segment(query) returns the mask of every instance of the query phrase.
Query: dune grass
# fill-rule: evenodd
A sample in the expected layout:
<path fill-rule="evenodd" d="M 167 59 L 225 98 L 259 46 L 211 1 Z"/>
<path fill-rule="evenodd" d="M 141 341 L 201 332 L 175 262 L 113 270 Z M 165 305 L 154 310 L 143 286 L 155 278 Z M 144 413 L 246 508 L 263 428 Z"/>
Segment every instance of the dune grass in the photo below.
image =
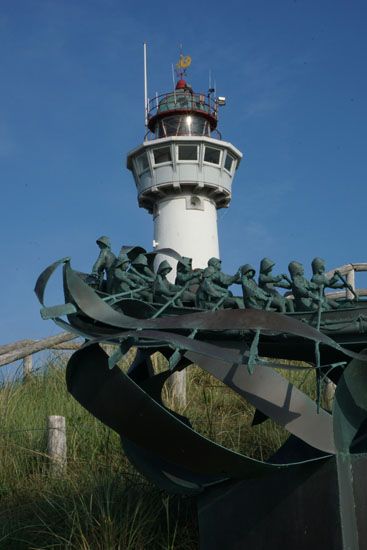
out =
<path fill-rule="evenodd" d="M 25 384 L 20 381 L 4 384 L 0 389 L 0 417 L 2 421 L 0 432 L 0 549 L 44 549 L 57 548 L 90 550 L 131 549 L 172 549 L 193 550 L 198 547 L 198 533 L 194 499 L 169 496 L 152 485 L 135 471 L 123 454 L 118 435 L 90 415 L 68 394 L 65 384 L 65 357 L 53 355 L 48 361 L 46 367 L 29 378 Z M 222 384 L 196 367 L 188 367 L 188 405 L 177 412 L 187 415 L 196 430 L 222 445 L 256 458 L 267 459 L 285 439 L 286 432 L 269 421 L 252 428 L 253 408 Z M 54 414 L 66 416 L 68 452 L 67 473 L 57 478 L 50 475 L 46 446 L 46 417 Z M 313 390 L 312 374 L 296 373 L 291 375 L 296 383 L 308 392 Z M 164 359 L 156 355 L 155 366 L 158 371 L 165 367 Z M 168 391 L 164 389 L 164 399 L 169 406 L 174 407 Z"/>

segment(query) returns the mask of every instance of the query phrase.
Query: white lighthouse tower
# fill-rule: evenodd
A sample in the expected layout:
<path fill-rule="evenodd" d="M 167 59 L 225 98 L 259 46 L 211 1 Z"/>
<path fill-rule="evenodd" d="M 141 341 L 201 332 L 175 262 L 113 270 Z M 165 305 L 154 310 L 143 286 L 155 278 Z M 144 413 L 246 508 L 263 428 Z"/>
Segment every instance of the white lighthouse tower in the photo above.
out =
<path fill-rule="evenodd" d="M 178 66 L 178 79 L 174 90 L 157 97 L 149 102 L 146 98 L 146 125 L 148 130 L 143 143 L 128 154 L 127 166 L 133 173 L 138 193 L 139 206 L 144 208 L 153 215 L 154 227 L 154 238 L 153 245 L 155 249 L 172 248 L 182 255 L 192 258 L 194 268 L 205 267 L 209 258 L 219 256 L 217 220 L 217 210 L 228 207 L 231 200 L 231 189 L 233 177 L 242 157 L 241 152 L 230 143 L 222 140 L 220 134 L 217 130 L 219 105 L 225 105 L 225 98 L 215 97 L 213 89 L 205 93 L 194 92 L 184 79 L 186 69 L 191 61 L 190 57 L 181 56 Z"/>

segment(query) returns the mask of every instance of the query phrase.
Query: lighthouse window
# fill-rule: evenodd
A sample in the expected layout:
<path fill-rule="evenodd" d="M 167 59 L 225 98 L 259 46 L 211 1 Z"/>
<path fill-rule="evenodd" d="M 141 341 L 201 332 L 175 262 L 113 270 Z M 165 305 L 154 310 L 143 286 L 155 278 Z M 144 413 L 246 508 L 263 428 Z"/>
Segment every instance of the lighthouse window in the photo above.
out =
<path fill-rule="evenodd" d="M 234 158 L 230 155 L 227 153 L 225 160 L 224 167 L 226 170 L 230 172 L 232 168 L 234 160 Z"/>
<path fill-rule="evenodd" d="M 219 164 L 220 162 L 220 156 L 221 150 L 210 147 L 205 147 L 204 161 L 210 163 L 215 164 Z"/>
<path fill-rule="evenodd" d="M 155 164 L 159 164 L 167 162 L 171 162 L 172 160 L 170 147 L 162 147 L 153 150 Z"/>
<path fill-rule="evenodd" d="M 147 153 L 146 152 L 138 156 L 136 160 L 137 164 L 138 171 L 138 175 L 142 174 L 143 172 L 149 168 L 149 163 L 147 155 Z"/>
<path fill-rule="evenodd" d="M 180 145 L 178 148 L 178 160 L 181 161 L 197 161 L 198 159 L 198 148 L 197 146 L 187 145 Z"/>
<path fill-rule="evenodd" d="M 154 132 L 155 132 L 158 138 L 171 136 L 192 135 L 190 136 L 201 135 L 210 136 L 210 126 L 208 122 L 204 117 L 197 116 L 193 115 L 183 115 L 167 116 L 157 122 Z"/>

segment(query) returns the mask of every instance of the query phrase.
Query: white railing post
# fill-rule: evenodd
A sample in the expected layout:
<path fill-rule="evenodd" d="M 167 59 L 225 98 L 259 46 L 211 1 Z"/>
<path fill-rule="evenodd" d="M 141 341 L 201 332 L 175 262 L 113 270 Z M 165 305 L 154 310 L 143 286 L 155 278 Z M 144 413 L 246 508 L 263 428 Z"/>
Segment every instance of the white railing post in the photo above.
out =
<path fill-rule="evenodd" d="M 66 423 L 63 416 L 52 415 L 47 417 L 47 451 L 50 461 L 50 468 L 52 475 L 59 475 L 66 471 L 67 457 Z"/>

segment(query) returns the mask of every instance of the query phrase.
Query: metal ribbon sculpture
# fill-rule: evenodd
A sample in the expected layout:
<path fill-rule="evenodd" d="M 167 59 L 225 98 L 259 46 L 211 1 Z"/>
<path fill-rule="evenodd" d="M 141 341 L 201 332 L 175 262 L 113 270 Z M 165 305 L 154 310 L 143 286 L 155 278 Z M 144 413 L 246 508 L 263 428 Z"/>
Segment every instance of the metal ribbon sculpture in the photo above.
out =
<path fill-rule="evenodd" d="M 71 394 L 91 413 L 119 434 L 126 454 L 137 468 L 160 487 L 170 492 L 184 494 L 199 494 L 212 486 L 228 480 L 243 480 L 267 475 L 286 468 L 298 469 L 336 456 L 345 547 L 355 547 L 355 523 L 350 462 L 353 453 L 365 453 L 367 449 L 367 349 L 367 334 L 360 334 L 347 348 L 308 324 L 279 313 L 251 309 L 207 311 L 153 318 L 154 311 L 147 303 L 143 309 L 129 299 L 111 306 L 71 268 L 69 258 L 64 258 L 45 269 L 36 282 L 35 292 L 43 307 L 41 313 L 44 318 L 52 318 L 57 325 L 86 339 L 85 345 L 71 356 L 67 368 L 67 387 Z M 288 430 L 296 443 L 291 454 L 287 453 L 287 441 L 269 462 L 257 460 L 233 451 L 211 441 L 194 430 L 187 419 L 170 410 L 162 403 L 161 394 L 164 383 L 174 371 L 181 370 L 194 363 L 250 402 L 260 412 Z M 284 363 L 262 359 L 261 355 L 277 358 L 284 357 L 303 360 L 315 354 L 315 346 L 318 355 L 315 368 L 338 381 L 332 414 L 325 410 L 275 370 L 285 368 Z M 63 265 L 65 304 L 48 308 L 44 303 L 44 293 L 49 279 L 59 265 Z M 155 375 L 150 358 L 158 349 L 168 358 L 175 356 L 170 369 Z M 127 374 L 114 365 L 133 345 L 139 350 Z M 98 344 L 102 342 L 118 344 L 118 351 L 110 358 Z M 165 250 L 165 254 L 180 259 L 175 251 Z M 254 334 L 257 348 L 254 352 Z"/>

